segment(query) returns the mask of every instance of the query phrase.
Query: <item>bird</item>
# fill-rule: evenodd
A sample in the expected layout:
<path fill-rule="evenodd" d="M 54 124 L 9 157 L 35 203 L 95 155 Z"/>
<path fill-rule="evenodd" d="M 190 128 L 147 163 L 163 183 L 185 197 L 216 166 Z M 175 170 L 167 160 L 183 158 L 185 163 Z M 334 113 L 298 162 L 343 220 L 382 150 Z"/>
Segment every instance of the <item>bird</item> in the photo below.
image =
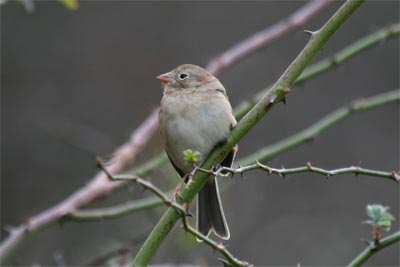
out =
<path fill-rule="evenodd" d="M 216 147 L 224 144 L 229 136 L 232 129 L 237 124 L 225 88 L 218 79 L 206 70 L 198 66 L 190 64 L 183 64 L 168 72 L 156 77 L 162 82 L 164 88 L 159 113 L 159 127 L 164 147 L 170 161 L 182 180 L 195 168 L 184 159 L 183 152 L 188 149 L 201 153 L 203 160 Z M 197 200 L 197 230 L 207 237 L 211 232 L 220 238 L 226 240 L 230 238 L 230 233 L 223 210 L 217 180 L 214 176 L 210 175 L 206 183 L 199 193 Z M 236 145 L 219 165 L 231 167 L 237 151 Z"/>

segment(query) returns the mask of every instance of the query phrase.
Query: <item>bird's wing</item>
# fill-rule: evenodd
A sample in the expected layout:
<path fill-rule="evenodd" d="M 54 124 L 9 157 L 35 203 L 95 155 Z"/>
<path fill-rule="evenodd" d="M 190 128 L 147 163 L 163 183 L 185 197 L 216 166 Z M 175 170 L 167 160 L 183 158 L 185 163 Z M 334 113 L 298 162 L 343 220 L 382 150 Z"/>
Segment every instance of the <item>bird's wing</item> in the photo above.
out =
<path fill-rule="evenodd" d="M 180 176 L 182 179 L 185 175 L 185 173 L 180 169 L 179 169 L 173 161 L 169 154 L 166 152 L 167 155 L 170 161 L 174 168 Z"/>

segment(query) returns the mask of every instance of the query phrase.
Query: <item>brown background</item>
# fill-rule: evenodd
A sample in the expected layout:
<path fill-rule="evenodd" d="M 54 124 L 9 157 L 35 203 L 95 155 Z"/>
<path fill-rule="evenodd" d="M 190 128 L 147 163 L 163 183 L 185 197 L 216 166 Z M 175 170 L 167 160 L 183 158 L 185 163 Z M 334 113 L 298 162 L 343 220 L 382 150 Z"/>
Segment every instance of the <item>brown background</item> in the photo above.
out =
<path fill-rule="evenodd" d="M 176 2 L 82 1 L 79 11 L 71 12 L 56 2 L 36 2 L 36 11 L 29 16 L 15 1 L 1 6 L 1 226 L 19 224 L 32 215 L 55 204 L 84 184 L 95 174 L 94 156 L 112 153 L 159 103 L 162 93 L 160 85 L 155 76 L 183 63 L 206 65 L 211 58 L 247 36 L 287 16 L 300 7 L 305 2 Z M 392 231 L 398 230 L 398 186 L 390 181 L 362 176 L 344 175 L 327 180 L 314 174 L 293 175 L 284 179 L 255 171 L 228 181 L 222 196 L 231 231 L 230 250 L 238 257 L 257 265 L 345 265 L 366 246 L 359 239 L 370 238 L 370 227 L 360 223 L 366 219 L 365 206 L 369 203 L 379 203 L 390 207 L 397 220 Z M 240 143 L 239 158 L 304 128 L 325 115 L 359 97 L 366 97 L 399 88 L 399 40 L 392 39 L 365 52 L 338 68 L 293 89 L 286 106 L 278 105 Z M 328 168 L 337 168 L 361 163 L 363 167 L 389 171 L 399 168 L 399 118 L 398 105 L 391 105 L 352 116 L 324 133 L 312 145 L 303 145 L 273 159 L 269 164 L 276 167 L 296 167 L 310 161 L 313 165 Z M 139 245 L 163 212 L 163 207 L 105 222 L 69 223 L 44 231 L 28 241 L 16 255 L 14 265 L 55 265 L 54 254 L 61 253 L 68 265 L 80 265 L 128 240 L 137 239 Z M 227 88 L 233 107 L 275 81 L 306 43 L 308 36 L 298 30 L 225 71 L 219 78 Z M 367 34 L 399 20 L 399 1 L 371 1 L 364 4 L 330 40 L 317 59 L 322 59 Z M 198 245 L 177 227 L 156 255 L 153 263 L 219 264 L 212 250 L 202 244 Z M 384 250 L 369 261 L 369 265 L 399 265 L 398 244 Z M 97 207 L 127 200 L 149 195 L 134 187 L 121 191 Z M 149 176 L 154 183 L 164 188 L 173 188 L 164 179 L 174 177 L 172 168 L 168 165 Z M 315 31 L 341 5 L 336 2 L 304 27 Z M 162 151 L 159 136 L 155 136 L 146 150 L 140 157 L 140 163 Z"/>

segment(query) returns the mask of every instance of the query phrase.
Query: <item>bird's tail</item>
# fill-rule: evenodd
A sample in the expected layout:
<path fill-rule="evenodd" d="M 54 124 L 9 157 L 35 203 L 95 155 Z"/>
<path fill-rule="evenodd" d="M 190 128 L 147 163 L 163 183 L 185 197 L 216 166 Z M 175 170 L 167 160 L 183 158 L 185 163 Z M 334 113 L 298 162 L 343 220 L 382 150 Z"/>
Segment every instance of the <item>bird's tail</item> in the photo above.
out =
<path fill-rule="evenodd" d="M 226 221 L 221 202 L 220 197 L 217 181 L 215 177 L 210 177 L 206 184 L 204 186 L 199 193 L 198 197 L 197 208 L 197 227 L 198 231 L 206 236 L 212 231 L 218 236 L 223 239 L 229 239 L 230 235 L 229 229 Z"/>

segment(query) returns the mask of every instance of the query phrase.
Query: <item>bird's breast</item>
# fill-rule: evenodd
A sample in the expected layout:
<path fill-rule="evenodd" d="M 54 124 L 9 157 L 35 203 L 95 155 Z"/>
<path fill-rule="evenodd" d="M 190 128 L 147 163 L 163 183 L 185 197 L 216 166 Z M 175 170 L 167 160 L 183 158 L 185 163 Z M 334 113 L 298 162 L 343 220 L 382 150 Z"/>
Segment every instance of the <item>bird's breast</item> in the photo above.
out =
<path fill-rule="evenodd" d="M 195 94 L 180 95 L 176 96 L 164 96 L 161 107 L 162 111 L 160 115 L 160 129 L 167 152 L 177 166 L 184 171 L 189 171 L 185 163 L 183 157 L 183 151 L 187 149 L 191 149 L 202 153 L 203 157 L 207 156 L 217 143 L 225 139 L 229 134 L 233 118 L 230 105 L 225 96 L 221 94 L 215 94 L 204 97 L 204 91 L 200 96 Z"/>

